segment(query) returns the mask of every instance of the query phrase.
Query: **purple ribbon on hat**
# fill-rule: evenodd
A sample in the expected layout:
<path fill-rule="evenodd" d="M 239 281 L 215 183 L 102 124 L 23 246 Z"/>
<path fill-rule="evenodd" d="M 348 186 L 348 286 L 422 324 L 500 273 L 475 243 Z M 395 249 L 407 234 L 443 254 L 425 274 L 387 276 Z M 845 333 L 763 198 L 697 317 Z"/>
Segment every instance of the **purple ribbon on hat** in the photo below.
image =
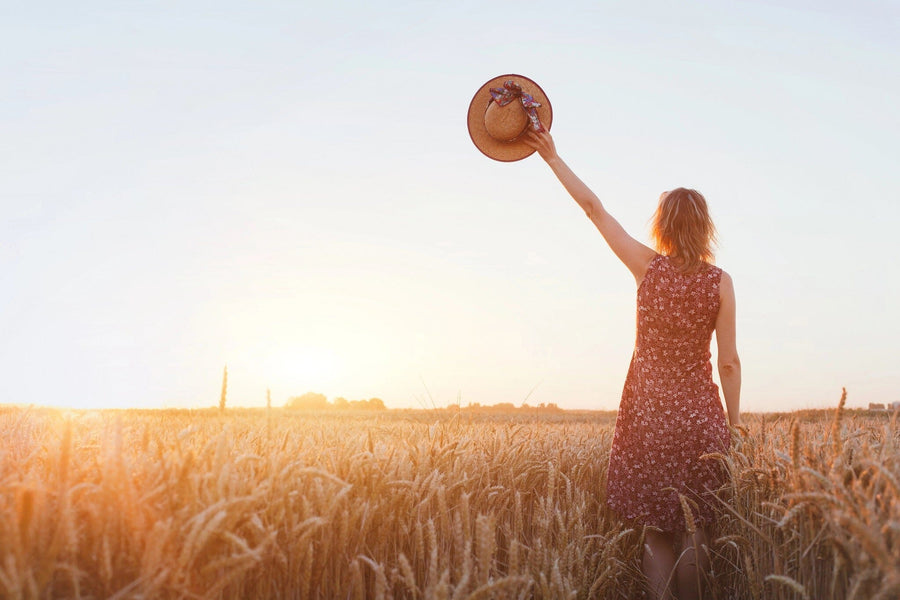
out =
<path fill-rule="evenodd" d="M 539 132 L 544 131 L 537 113 L 536 108 L 541 106 L 531 95 L 523 92 L 521 86 L 512 80 L 507 80 L 504 84 L 502 88 L 490 88 L 490 92 L 493 100 L 500 106 L 505 106 L 517 99 L 521 102 L 523 109 L 531 122 L 534 130 Z"/>

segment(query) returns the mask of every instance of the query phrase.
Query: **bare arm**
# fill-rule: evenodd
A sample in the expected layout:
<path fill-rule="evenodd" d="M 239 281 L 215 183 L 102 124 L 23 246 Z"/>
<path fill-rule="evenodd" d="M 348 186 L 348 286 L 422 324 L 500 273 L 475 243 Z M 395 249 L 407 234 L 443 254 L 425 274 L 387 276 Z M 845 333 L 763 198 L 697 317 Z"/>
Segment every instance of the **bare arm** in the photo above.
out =
<path fill-rule="evenodd" d="M 536 132 L 529 129 L 525 142 L 537 150 L 572 197 L 584 211 L 603 236 L 610 248 L 632 273 L 639 285 L 642 280 L 651 261 L 656 255 L 655 251 L 630 236 L 619 223 L 605 209 L 597 196 L 584 184 L 558 155 L 552 138 L 548 131 Z"/>
<path fill-rule="evenodd" d="M 723 272 L 720 283 L 720 307 L 715 327 L 718 352 L 718 368 L 729 421 L 732 426 L 740 425 L 740 408 L 741 366 L 736 344 L 736 303 L 732 279 L 728 274 Z"/>

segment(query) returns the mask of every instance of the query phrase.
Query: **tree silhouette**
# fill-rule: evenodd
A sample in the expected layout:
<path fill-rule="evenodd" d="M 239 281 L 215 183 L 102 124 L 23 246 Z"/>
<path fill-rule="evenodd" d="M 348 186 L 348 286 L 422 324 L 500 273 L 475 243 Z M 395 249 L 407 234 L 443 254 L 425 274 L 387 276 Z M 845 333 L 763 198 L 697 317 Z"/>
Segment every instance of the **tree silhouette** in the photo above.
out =
<path fill-rule="evenodd" d="M 364 400 L 350 401 L 349 404 L 350 408 L 361 410 L 386 410 L 384 403 L 380 398 L 372 398 L 368 400 Z"/>
<path fill-rule="evenodd" d="M 322 394 L 312 392 L 308 392 L 300 396 L 289 397 L 285 407 L 292 409 L 313 410 L 329 409 L 329 406 L 326 396 Z"/>

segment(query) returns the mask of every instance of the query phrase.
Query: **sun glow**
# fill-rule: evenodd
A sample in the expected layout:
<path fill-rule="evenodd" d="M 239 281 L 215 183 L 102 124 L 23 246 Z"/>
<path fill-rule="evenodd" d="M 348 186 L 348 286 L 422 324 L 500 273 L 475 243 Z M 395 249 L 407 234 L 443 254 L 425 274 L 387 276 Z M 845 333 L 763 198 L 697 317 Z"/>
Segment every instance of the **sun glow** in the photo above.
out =
<path fill-rule="evenodd" d="M 340 371 L 340 362 L 333 350 L 327 348 L 300 346 L 290 346 L 271 353 L 262 362 L 262 367 L 267 378 L 287 390 L 299 394 L 309 391 L 317 391 L 332 388 Z"/>

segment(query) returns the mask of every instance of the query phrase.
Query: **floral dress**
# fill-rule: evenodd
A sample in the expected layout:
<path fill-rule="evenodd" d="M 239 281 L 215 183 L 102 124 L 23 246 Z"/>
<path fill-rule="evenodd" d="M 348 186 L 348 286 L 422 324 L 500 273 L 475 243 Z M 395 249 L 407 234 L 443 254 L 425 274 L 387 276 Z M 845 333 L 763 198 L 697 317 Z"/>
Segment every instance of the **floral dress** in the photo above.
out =
<path fill-rule="evenodd" d="M 709 525 L 714 520 L 715 500 L 709 493 L 722 485 L 725 473 L 721 461 L 701 456 L 709 453 L 724 452 L 730 444 L 730 434 L 716 384 L 713 382 L 709 348 L 719 309 L 719 286 L 722 270 L 710 264 L 692 274 L 682 274 L 667 256 L 657 255 L 651 262 L 637 292 L 637 338 L 616 421 L 607 477 L 607 504 L 622 518 L 670 532 L 684 531 L 686 527 L 682 501 L 683 496 L 697 526 Z"/>

